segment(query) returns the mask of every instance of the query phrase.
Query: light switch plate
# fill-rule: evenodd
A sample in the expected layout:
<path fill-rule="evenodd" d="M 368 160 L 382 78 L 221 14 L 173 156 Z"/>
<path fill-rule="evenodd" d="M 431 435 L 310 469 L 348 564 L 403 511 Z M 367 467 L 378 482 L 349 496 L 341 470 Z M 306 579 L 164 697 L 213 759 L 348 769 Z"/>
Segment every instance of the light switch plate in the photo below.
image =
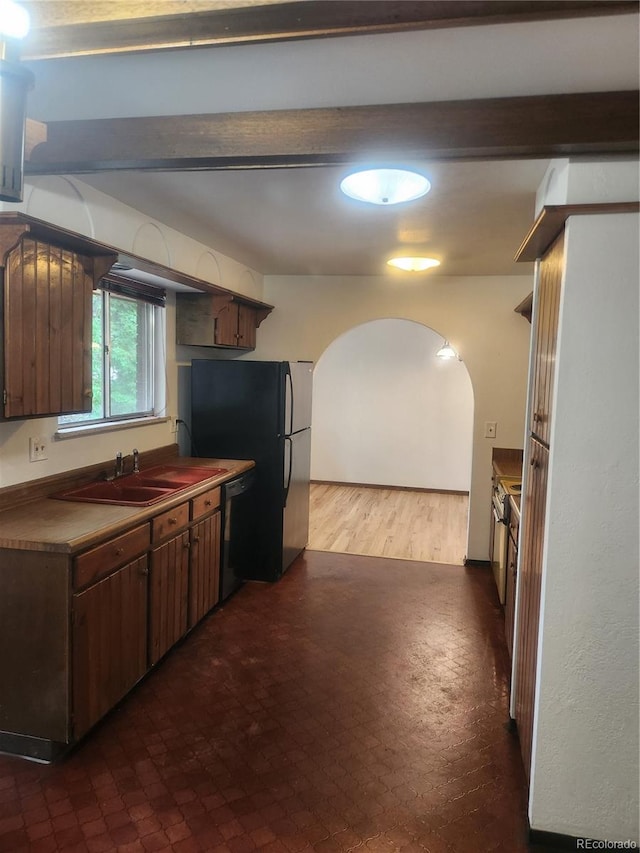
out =
<path fill-rule="evenodd" d="M 485 422 L 485 438 L 496 438 L 497 430 L 497 422 Z"/>

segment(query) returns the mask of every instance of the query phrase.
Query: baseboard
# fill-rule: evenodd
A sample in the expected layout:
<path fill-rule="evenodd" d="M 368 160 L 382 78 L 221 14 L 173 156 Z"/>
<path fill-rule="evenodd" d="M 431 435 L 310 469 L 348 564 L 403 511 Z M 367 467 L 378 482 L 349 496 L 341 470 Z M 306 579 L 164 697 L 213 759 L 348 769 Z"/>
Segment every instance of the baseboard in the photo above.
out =
<path fill-rule="evenodd" d="M 614 849 L 638 849 L 634 841 L 622 842 L 618 843 L 537 830 L 529 828 L 529 842 L 533 849 L 542 853 L 561 853 L 567 851 Z"/>
<path fill-rule="evenodd" d="M 450 495 L 469 496 L 469 491 L 424 488 L 418 487 L 379 484 L 329 481 L 311 479 L 311 484 L 359 488 L 365 488 L 410 491 L 424 493 L 428 493 Z"/>
<path fill-rule="evenodd" d="M 491 562 L 487 560 L 480 560 L 465 558 L 462 564 L 466 567 L 476 567 L 491 568 Z"/>
<path fill-rule="evenodd" d="M 70 749 L 70 745 L 37 737 L 8 732 L 0 731 L 0 753 L 14 755 L 44 763 L 52 763 Z"/>

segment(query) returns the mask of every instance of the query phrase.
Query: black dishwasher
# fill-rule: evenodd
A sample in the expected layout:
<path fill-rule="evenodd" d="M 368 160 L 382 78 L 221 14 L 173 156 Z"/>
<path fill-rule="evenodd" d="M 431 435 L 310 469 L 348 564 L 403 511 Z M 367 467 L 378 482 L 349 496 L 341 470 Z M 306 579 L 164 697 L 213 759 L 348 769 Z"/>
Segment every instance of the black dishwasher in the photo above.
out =
<path fill-rule="evenodd" d="M 256 478 L 255 469 L 250 469 L 239 476 L 223 484 L 223 505 L 222 528 L 223 532 L 222 555 L 220 574 L 220 603 L 224 602 L 243 584 L 243 577 L 247 576 L 247 562 L 250 558 L 251 550 L 250 544 L 251 538 L 255 533 L 255 503 L 251 490 Z"/>

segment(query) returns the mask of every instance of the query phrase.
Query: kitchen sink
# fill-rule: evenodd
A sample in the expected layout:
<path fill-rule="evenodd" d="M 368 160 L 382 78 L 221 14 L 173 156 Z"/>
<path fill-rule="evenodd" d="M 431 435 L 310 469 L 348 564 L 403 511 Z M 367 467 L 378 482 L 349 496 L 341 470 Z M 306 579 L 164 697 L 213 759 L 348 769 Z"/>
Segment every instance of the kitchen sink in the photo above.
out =
<path fill-rule="evenodd" d="M 177 466 L 157 466 L 142 472 L 134 473 L 112 480 L 99 481 L 75 488 L 52 496 L 57 499 L 82 502 L 137 506 L 149 506 L 182 490 L 228 471 L 224 468 L 184 468 Z"/>
<path fill-rule="evenodd" d="M 185 486 L 194 485 L 207 479 L 226 473 L 229 469 L 223 468 L 185 467 L 166 465 L 161 465 L 128 476 L 137 478 L 141 482 L 168 483 L 170 488 L 176 485 Z"/>

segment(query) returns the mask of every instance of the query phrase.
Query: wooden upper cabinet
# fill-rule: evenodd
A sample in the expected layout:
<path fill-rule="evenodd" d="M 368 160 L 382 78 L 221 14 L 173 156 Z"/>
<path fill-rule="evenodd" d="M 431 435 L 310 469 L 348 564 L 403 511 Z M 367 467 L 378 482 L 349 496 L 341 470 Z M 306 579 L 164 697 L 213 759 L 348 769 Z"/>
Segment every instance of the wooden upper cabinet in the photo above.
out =
<path fill-rule="evenodd" d="M 186 294 L 178 293 L 177 298 L 176 340 L 178 344 L 185 345 L 219 347 L 231 347 L 241 349 L 254 349 L 256 345 L 256 331 L 263 319 L 273 310 L 272 306 L 226 293 L 222 294 Z"/>
<path fill-rule="evenodd" d="M 116 255 L 105 250 L 103 255 L 84 254 L 75 247 L 54 244 L 32 232 L 27 224 L 5 226 L 0 222 L 0 256 L 2 260 L 2 344 L 0 365 L 3 382 L 2 413 L 3 418 L 23 418 L 91 411 L 92 404 L 92 292 L 95 285 L 115 261 Z"/>
<path fill-rule="evenodd" d="M 564 256 L 564 230 L 548 250 L 540 261 L 537 306 L 534 329 L 533 379 L 530 432 L 548 445 L 550 438 L 550 423 L 552 411 L 552 400 L 555 370 L 556 347 Z"/>

